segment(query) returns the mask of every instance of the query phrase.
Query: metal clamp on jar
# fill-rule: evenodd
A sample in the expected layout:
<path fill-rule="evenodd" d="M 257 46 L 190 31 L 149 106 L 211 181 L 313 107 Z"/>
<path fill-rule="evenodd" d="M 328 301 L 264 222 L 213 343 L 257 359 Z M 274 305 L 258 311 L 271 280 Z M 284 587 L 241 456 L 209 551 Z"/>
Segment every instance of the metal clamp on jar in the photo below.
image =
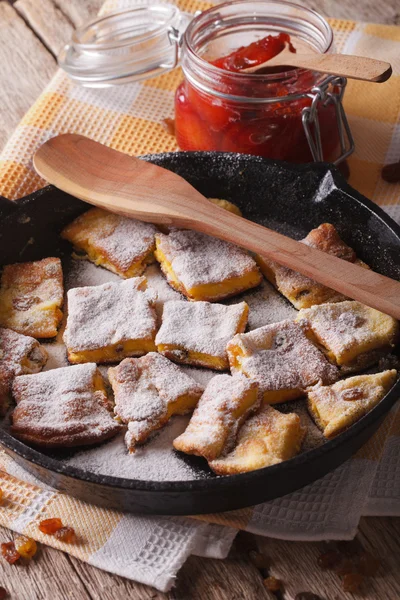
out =
<path fill-rule="evenodd" d="M 324 53 L 334 52 L 333 32 L 326 20 L 310 9 L 282 0 L 235 0 L 214 7 L 196 15 L 190 20 L 190 16 L 167 4 L 149 5 L 104 16 L 76 31 L 71 42 L 60 54 L 59 63 L 72 79 L 85 86 L 102 87 L 138 81 L 170 71 L 181 63 L 183 79 L 175 94 L 175 128 L 178 145 L 182 150 L 210 150 L 240 152 L 295 162 L 328 160 L 337 164 L 352 153 L 354 144 L 342 102 L 347 79 L 323 75 L 302 69 L 289 68 L 268 74 L 251 74 L 227 71 L 213 64 L 216 60 L 269 35 L 288 34 L 295 48 Z"/>

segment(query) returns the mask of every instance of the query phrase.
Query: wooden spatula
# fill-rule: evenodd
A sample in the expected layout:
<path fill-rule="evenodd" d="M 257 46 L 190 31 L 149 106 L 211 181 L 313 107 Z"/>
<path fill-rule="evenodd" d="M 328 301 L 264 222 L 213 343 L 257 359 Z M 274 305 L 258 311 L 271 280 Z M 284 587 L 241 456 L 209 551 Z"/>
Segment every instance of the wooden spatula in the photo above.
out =
<path fill-rule="evenodd" d="M 392 75 L 392 69 L 389 63 L 371 58 L 339 54 L 297 53 L 290 52 L 288 45 L 286 43 L 284 50 L 274 57 L 267 61 L 258 65 L 242 69 L 240 73 L 268 73 L 268 69 L 286 66 L 299 67 L 328 74 L 341 76 L 349 78 L 379 83 L 386 81 Z"/>
<path fill-rule="evenodd" d="M 142 160 L 126 155 L 79 135 L 66 134 L 51 139 L 40 147 L 34 157 L 34 165 L 39 175 L 62 190 L 93 205 L 130 217 L 145 221 L 193 229 L 231 242 L 272 259 L 350 297 L 400 319 L 400 283 L 371 271 L 312 248 L 229 212 L 211 203 L 181 177 L 167 170 Z"/>

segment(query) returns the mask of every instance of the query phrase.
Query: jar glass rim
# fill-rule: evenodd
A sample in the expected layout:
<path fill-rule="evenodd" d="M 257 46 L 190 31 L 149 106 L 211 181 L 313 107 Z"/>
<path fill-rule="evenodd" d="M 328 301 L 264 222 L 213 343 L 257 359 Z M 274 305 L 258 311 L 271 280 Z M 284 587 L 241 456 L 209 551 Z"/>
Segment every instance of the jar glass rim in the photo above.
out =
<path fill-rule="evenodd" d="M 250 2 L 243 0 L 232 0 L 230 1 L 218 4 L 204 11 L 190 22 L 183 37 L 185 48 L 185 52 L 189 54 L 192 60 L 201 67 L 207 69 L 211 75 L 213 72 L 216 76 L 220 76 L 222 71 L 226 77 L 228 77 L 239 82 L 245 79 L 256 81 L 262 79 L 266 81 L 272 81 L 284 78 L 291 75 L 295 69 L 293 68 L 278 73 L 268 74 L 230 72 L 223 70 L 204 59 L 197 53 L 190 40 L 190 37 L 203 18 L 205 19 L 210 15 L 223 9 L 235 5 L 243 5 L 250 4 Z M 325 31 L 327 39 L 324 49 L 321 53 L 326 53 L 332 48 L 333 42 L 333 30 L 325 18 L 316 11 L 305 6 L 288 0 L 250 0 L 252 4 L 258 4 L 261 6 L 265 6 L 269 4 L 281 5 L 288 8 L 298 9 L 311 16 L 318 19 Z M 303 71 L 297 67 L 297 71 Z"/>

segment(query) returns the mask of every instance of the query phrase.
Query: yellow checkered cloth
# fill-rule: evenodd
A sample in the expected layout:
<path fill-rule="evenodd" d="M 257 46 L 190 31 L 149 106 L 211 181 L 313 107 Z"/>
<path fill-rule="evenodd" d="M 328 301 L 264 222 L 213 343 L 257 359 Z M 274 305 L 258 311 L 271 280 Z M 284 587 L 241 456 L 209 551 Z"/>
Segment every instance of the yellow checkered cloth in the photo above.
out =
<path fill-rule="evenodd" d="M 208 515 L 199 519 L 156 517 L 142 518 L 92 506 L 47 488 L 27 474 L 6 453 L 0 453 L 0 485 L 5 494 L 0 510 L 0 524 L 33 537 L 42 542 L 64 550 L 96 566 L 167 590 L 172 586 L 175 574 L 190 553 L 218 557 L 226 555 L 236 528 L 286 539 L 345 539 L 354 536 L 361 515 L 376 514 L 400 515 L 400 409 L 396 410 L 368 444 L 353 458 L 337 470 L 296 493 L 259 506 L 220 515 Z M 173 118 L 173 94 L 181 78 L 180 69 L 144 82 L 103 90 L 84 89 L 71 82 L 60 70 L 23 119 L 9 141 L 0 158 L 0 194 L 14 200 L 32 192 L 46 184 L 33 172 L 32 157 L 34 150 L 47 139 L 61 133 L 71 132 L 83 134 L 118 150 L 134 155 L 177 150 L 175 138 L 163 128 L 162 119 Z M 382 165 L 400 160 L 400 28 L 335 20 L 331 20 L 338 51 L 374 57 L 392 62 L 394 74 L 388 82 L 379 85 L 350 80 L 345 97 L 345 106 L 356 142 L 356 151 L 349 161 L 351 185 L 379 204 L 396 219 L 400 219 L 400 185 L 384 183 L 380 175 Z M 39 533 L 38 520 L 57 515 L 78 532 L 78 543 L 69 545 Z M 208 4 L 192 0 L 177 0 L 181 9 L 190 12 L 207 8 Z M 107 3 L 105 10 L 133 5 L 135 1 L 118 0 Z"/>

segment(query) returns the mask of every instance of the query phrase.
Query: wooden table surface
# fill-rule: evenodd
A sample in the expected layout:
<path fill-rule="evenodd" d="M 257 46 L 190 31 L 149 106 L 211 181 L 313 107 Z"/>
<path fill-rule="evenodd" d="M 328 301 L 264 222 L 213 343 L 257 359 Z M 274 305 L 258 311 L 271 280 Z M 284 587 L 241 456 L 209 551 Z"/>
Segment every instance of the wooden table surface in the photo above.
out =
<path fill-rule="evenodd" d="M 358 537 L 364 548 L 380 558 L 383 565 L 375 578 L 366 580 L 360 595 L 344 593 L 339 576 L 329 571 L 322 571 L 317 564 L 317 559 L 324 546 L 320 543 L 288 542 L 246 535 L 239 536 L 228 558 L 224 561 L 194 557 L 190 557 L 179 573 L 176 587 L 168 594 L 159 593 L 152 588 L 99 570 L 54 549 L 42 547 L 38 556 L 29 566 L 11 566 L 0 559 L 0 585 L 8 590 L 11 598 L 18 600 L 65 600 L 126 600 L 166 599 L 171 600 L 256 600 L 278 598 L 265 589 L 260 572 L 252 565 L 248 555 L 249 543 L 255 544 L 271 559 L 270 574 L 282 580 L 285 585 L 280 600 L 293 600 L 299 592 L 309 591 L 319 595 L 324 600 L 336 600 L 356 598 L 367 600 L 400 600 L 400 520 L 392 518 L 369 518 L 361 520 Z M 56 70 L 56 55 L 75 27 L 96 14 L 102 0 L 19 0 L 15 2 L 0 0 L 0 151 L 21 118 Z M 302 0 L 304 4 L 327 16 L 393 24 L 400 24 L 400 0 Z M 0 529 L 0 543 L 13 538 L 9 531 Z"/>

